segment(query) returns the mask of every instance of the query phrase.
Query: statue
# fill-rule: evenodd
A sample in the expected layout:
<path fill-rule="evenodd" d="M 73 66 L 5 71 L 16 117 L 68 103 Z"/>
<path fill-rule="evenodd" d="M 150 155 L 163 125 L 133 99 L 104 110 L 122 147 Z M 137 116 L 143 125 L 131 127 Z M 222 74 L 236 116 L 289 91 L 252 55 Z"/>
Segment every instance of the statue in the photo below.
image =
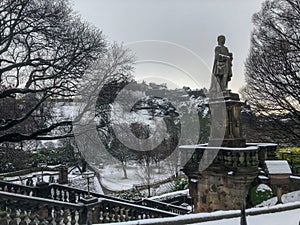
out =
<path fill-rule="evenodd" d="M 233 57 L 232 52 L 231 54 L 226 46 L 224 46 L 225 42 L 225 36 L 221 35 L 217 37 L 218 45 L 215 49 L 215 57 L 213 66 L 212 77 L 210 92 L 211 94 L 215 94 L 221 92 L 226 91 L 228 87 L 228 81 L 230 81 L 232 76 L 232 63 Z"/>

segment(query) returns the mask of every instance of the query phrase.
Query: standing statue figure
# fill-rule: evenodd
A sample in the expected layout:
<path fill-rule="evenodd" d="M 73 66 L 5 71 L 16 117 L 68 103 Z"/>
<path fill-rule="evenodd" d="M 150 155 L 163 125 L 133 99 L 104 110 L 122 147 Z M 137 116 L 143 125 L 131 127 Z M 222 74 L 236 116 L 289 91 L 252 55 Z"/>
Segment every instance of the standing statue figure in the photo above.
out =
<path fill-rule="evenodd" d="M 233 54 L 229 52 L 228 47 L 224 46 L 225 42 L 225 36 L 221 35 L 217 37 L 218 45 L 215 49 L 215 57 L 213 66 L 212 77 L 211 85 L 210 89 L 210 93 L 214 94 L 227 90 L 228 86 L 228 81 L 230 81 L 232 76 L 232 66 Z"/>

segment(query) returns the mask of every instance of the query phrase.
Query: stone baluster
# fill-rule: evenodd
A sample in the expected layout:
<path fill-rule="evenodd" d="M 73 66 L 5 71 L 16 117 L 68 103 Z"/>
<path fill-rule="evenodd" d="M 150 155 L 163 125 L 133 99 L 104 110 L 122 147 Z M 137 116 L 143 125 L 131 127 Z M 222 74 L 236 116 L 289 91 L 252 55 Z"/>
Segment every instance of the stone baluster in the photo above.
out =
<path fill-rule="evenodd" d="M 35 213 L 31 212 L 29 216 L 29 224 L 27 225 L 36 225 L 36 217 Z"/>
<path fill-rule="evenodd" d="M 78 223 L 81 224 L 86 224 L 87 218 L 87 209 L 85 208 L 81 209 L 80 209 L 78 213 L 79 213 L 79 219 Z"/>
<path fill-rule="evenodd" d="M 113 217 L 114 221 L 119 222 L 120 222 L 120 218 L 121 214 L 120 216 L 121 210 L 120 212 L 120 207 L 116 206 L 118 207 L 114 207 L 113 211 L 114 209 L 114 219 Z"/>
<path fill-rule="evenodd" d="M 215 163 L 220 164 L 224 162 L 224 153 L 223 152 L 219 152 L 216 158 L 216 159 Z"/>
<path fill-rule="evenodd" d="M 15 209 L 11 209 L 10 213 L 9 214 L 10 220 L 9 225 L 18 225 L 17 216 L 17 211 Z"/>
<path fill-rule="evenodd" d="M 238 157 L 238 152 L 234 151 L 232 153 L 233 158 L 232 156 L 233 163 L 233 167 L 237 167 L 238 165 L 239 155 Z"/>
<path fill-rule="evenodd" d="M 0 225 L 7 225 L 8 224 L 7 221 L 7 212 L 5 211 L 0 211 Z"/>
<path fill-rule="evenodd" d="M 94 206 L 92 213 L 93 213 L 92 216 L 92 222 L 95 223 L 99 223 L 100 213 L 100 207 L 98 204 L 95 208 Z"/>
<path fill-rule="evenodd" d="M 99 223 L 103 223 L 104 219 L 104 214 L 101 208 L 99 208 Z"/>
<path fill-rule="evenodd" d="M 235 159 L 234 155 L 232 151 L 229 151 L 230 157 L 230 165 L 231 167 L 235 167 L 235 162 L 234 164 Z"/>
<path fill-rule="evenodd" d="M 70 210 L 71 225 L 75 225 L 77 223 L 76 218 L 77 211 L 75 210 Z"/>
<path fill-rule="evenodd" d="M 115 222 L 114 218 L 114 214 L 113 211 L 110 210 L 108 213 L 108 215 L 110 223 L 113 222 Z"/>
<path fill-rule="evenodd" d="M 245 164 L 245 157 L 244 152 L 239 152 L 239 166 L 243 166 L 244 168 Z"/>
<path fill-rule="evenodd" d="M 129 213 L 129 209 L 125 209 L 125 221 L 129 221 L 130 220 Z"/>
<path fill-rule="evenodd" d="M 69 221 L 70 211 L 67 209 L 63 209 L 63 224 L 67 224 L 66 225 L 68 224 L 70 220 Z"/>
<path fill-rule="evenodd" d="M 63 200 L 64 202 L 68 202 L 67 190 L 63 190 Z"/>
<path fill-rule="evenodd" d="M 63 201 L 63 191 L 60 187 L 58 190 L 59 195 L 58 193 L 58 200 Z"/>
<path fill-rule="evenodd" d="M 53 224 L 54 221 L 55 223 L 54 218 L 51 214 L 51 216 L 48 216 L 46 220 L 47 220 L 48 224 Z"/>
<path fill-rule="evenodd" d="M 246 155 L 246 164 L 247 166 L 251 166 L 251 161 L 250 152 L 247 152 Z"/>
<path fill-rule="evenodd" d="M 39 214 L 38 212 L 37 216 L 38 222 L 39 225 L 41 224 L 42 225 L 46 225 L 48 223 L 47 220 L 47 213 L 46 215 L 44 214 Z"/>
<path fill-rule="evenodd" d="M 123 207 L 120 207 L 119 210 L 119 222 L 124 222 L 125 220 L 125 211 Z"/>
<path fill-rule="evenodd" d="M 76 203 L 76 195 L 74 191 L 72 190 L 73 191 L 69 191 L 69 202 L 72 203 Z"/>
<path fill-rule="evenodd" d="M 25 210 L 21 210 L 21 211 L 19 215 L 20 221 L 19 225 L 27 225 L 27 221 L 26 223 L 27 217 L 27 212 Z"/>
<path fill-rule="evenodd" d="M 252 153 L 252 166 L 257 166 L 258 164 L 258 153 L 254 151 Z"/>
<path fill-rule="evenodd" d="M 145 219 L 146 218 L 146 214 L 144 212 L 140 212 L 142 213 L 139 213 L 139 218 L 141 219 Z"/>
<path fill-rule="evenodd" d="M 61 209 L 57 208 L 56 207 L 54 214 L 56 224 L 60 224 L 62 221 L 63 217 L 61 213 Z"/>
<path fill-rule="evenodd" d="M 114 205 L 112 205 L 110 209 L 110 218 L 111 222 L 118 222 L 115 220 L 116 214 L 116 213 Z"/>
<path fill-rule="evenodd" d="M 129 212 L 130 220 L 137 220 L 138 218 L 138 214 L 136 210 L 130 210 L 129 208 Z"/>
<path fill-rule="evenodd" d="M 53 199 L 56 200 L 58 199 L 58 196 L 57 191 L 58 191 L 56 187 L 53 187 Z"/>
<path fill-rule="evenodd" d="M 47 207 L 48 214 L 46 219 L 48 222 L 48 224 L 53 224 L 55 222 L 54 217 L 55 212 L 55 208 L 49 205 Z"/>
<path fill-rule="evenodd" d="M 9 186 L 7 185 L 4 186 L 4 191 L 6 192 L 10 192 Z"/>
<path fill-rule="evenodd" d="M 229 165 L 228 161 L 229 161 L 228 157 L 228 153 L 226 151 L 222 151 L 223 156 L 224 160 L 224 165 L 227 166 Z"/>
<path fill-rule="evenodd" d="M 109 223 L 110 222 L 110 218 L 109 213 L 108 211 L 104 211 L 103 216 L 104 217 L 103 222 L 105 223 Z"/>

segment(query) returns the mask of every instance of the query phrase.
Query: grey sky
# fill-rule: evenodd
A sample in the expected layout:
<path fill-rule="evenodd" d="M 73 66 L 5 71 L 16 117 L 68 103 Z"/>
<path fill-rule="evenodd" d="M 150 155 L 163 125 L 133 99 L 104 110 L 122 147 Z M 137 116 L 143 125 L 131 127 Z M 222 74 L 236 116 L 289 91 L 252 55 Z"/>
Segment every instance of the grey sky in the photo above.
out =
<path fill-rule="evenodd" d="M 233 78 L 228 87 L 237 92 L 244 84 L 244 64 L 250 47 L 250 34 L 253 27 L 251 21 L 252 14 L 259 11 L 263 0 L 71 0 L 75 10 L 86 20 L 102 30 L 109 41 L 123 42 L 136 53 L 138 60 L 136 74 L 139 80 L 149 76 L 155 76 L 175 83 L 180 87 L 184 86 L 199 87 L 208 86 L 210 82 L 210 76 L 214 54 L 214 49 L 217 43 L 216 39 L 219 34 L 224 34 L 227 40 L 226 45 L 234 55 L 233 66 Z M 146 42 L 142 40 L 153 40 Z"/>

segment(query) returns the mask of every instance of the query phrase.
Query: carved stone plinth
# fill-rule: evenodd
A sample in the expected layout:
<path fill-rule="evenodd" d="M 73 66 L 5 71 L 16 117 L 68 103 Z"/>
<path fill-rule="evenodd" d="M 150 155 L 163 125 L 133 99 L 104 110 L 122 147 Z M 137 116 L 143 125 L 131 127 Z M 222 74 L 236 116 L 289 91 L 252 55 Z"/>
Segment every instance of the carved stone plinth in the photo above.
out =
<path fill-rule="evenodd" d="M 194 202 L 194 212 L 207 212 L 219 210 L 239 209 L 241 205 L 245 200 L 250 189 L 252 181 L 254 180 L 258 173 L 258 165 L 259 161 L 258 154 L 258 147 L 252 146 L 241 148 L 237 148 L 219 147 L 217 154 L 210 154 L 210 152 L 217 150 L 212 147 L 208 147 L 205 145 L 199 145 L 195 147 L 194 153 L 188 163 L 184 166 L 183 171 L 189 178 L 189 188 L 190 194 Z M 201 161 L 207 155 L 215 156 L 208 167 L 204 169 L 201 164 L 205 164 L 205 161 Z M 187 150 L 188 146 L 181 146 L 182 150 Z"/>
<path fill-rule="evenodd" d="M 211 114 L 211 125 L 209 143 L 210 146 L 235 147 L 246 147 L 246 140 L 242 136 L 240 117 L 241 106 L 244 104 L 239 100 L 239 95 L 228 90 L 220 93 L 218 95 L 214 95 L 209 101 L 209 106 Z"/>
<path fill-rule="evenodd" d="M 239 209 L 244 202 L 250 188 L 253 180 L 257 174 L 238 174 L 230 175 L 223 173 L 216 173 L 212 171 L 207 170 L 202 173 L 201 176 L 197 177 L 194 181 L 189 183 L 190 190 L 194 190 L 190 194 L 194 202 L 194 213 L 203 212 L 209 212 L 217 210 L 226 210 Z"/>
<path fill-rule="evenodd" d="M 195 149 L 193 155 L 183 169 L 184 173 L 189 177 L 189 186 L 190 194 L 194 202 L 194 212 L 208 212 L 218 210 L 240 209 L 240 206 L 244 204 L 252 182 L 256 177 L 258 173 L 259 156 L 258 151 L 258 146 L 246 146 L 246 140 L 243 138 L 241 129 L 240 116 L 241 107 L 243 104 L 240 100 L 238 95 L 227 90 L 211 96 L 208 107 L 209 106 L 211 114 L 211 125 L 209 143 L 206 145 L 200 145 L 192 147 Z M 185 149 L 189 147 L 181 147 L 181 151 Z"/>

